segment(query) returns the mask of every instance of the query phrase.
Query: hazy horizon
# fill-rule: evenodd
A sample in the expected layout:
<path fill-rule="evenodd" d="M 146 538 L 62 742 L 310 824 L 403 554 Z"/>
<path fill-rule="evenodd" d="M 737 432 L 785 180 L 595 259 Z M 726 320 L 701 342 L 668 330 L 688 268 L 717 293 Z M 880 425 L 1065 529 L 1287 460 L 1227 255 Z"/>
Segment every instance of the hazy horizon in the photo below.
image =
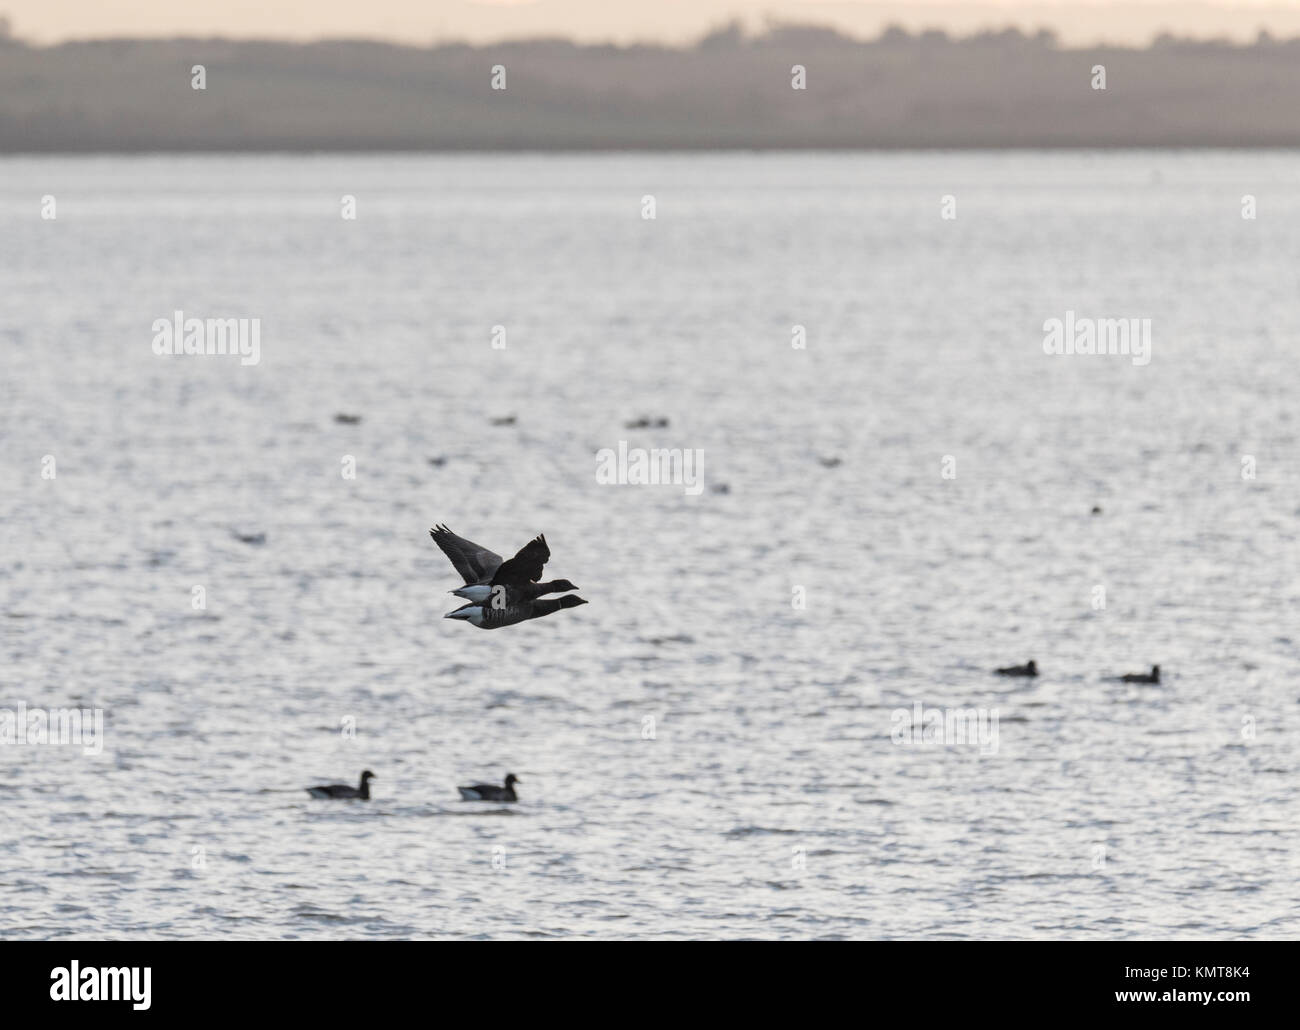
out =
<path fill-rule="evenodd" d="M 1243 45 L 1164 39 L 1146 48 L 1061 46 L 1053 36 L 1010 30 L 963 37 L 893 31 L 864 42 L 815 26 L 785 26 L 748 36 L 733 24 L 685 48 L 649 45 L 618 47 L 547 40 L 414 47 L 370 41 L 299 43 L 197 39 L 74 42 L 47 48 L 11 41 L 0 49 L 0 149 L 8 153 L 190 151 L 637 150 L 1300 146 L 1300 128 L 1290 114 L 1300 102 L 1300 38 Z"/>

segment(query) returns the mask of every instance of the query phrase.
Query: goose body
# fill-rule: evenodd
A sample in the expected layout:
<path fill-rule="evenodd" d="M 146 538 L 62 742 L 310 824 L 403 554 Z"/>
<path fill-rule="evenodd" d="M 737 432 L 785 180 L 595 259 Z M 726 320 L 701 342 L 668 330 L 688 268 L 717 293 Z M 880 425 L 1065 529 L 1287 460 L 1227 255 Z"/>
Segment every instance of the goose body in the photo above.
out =
<path fill-rule="evenodd" d="M 370 800 L 369 780 L 377 777 L 371 771 L 367 770 L 361 774 L 359 786 L 355 787 L 344 784 L 337 784 L 323 785 L 306 788 L 307 792 L 314 798 L 321 799 L 349 799 Z"/>
<path fill-rule="evenodd" d="M 481 629 L 495 629 L 548 615 L 562 609 L 575 607 L 588 603 L 576 595 L 568 594 L 562 597 L 535 599 L 530 601 L 519 599 L 509 601 L 500 607 L 489 604 L 467 604 L 447 614 L 443 618 L 465 621 Z"/>
<path fill-rule="evenodd" d="M 1149 674 L 1126 674 L 1119 678 L 1124 682 L 1147 684 L 1160 684 L 1160 669 L 1158 665 L 1153 665 Z"/>
<path fill-rule="evenodd" d="M 995 670 L 996 674 L 1004 676 L 1027 677 L 1036 677 L 1038 673 L 1035 661 L 1031 659 L 1027 664 L 1020 666 L 1014 666 L 1002 667 Z"/>
<path fill-rule="evenodd" d="M 450 592 L 474 604 L 483 604 L 491 599 L 494 593 L 502 598 L 502 604 L 508 604 L 520 601 L 530 601 L 549 593 L 562 593 L 578 589 L 575 585 L 565 579 L 537 583 L 531 582 L 516 584 L 469 584 Z"/>
<path fill-rule="evenodd" d="M 463 800 L 471 801 L 478 800 L 500 802 L 517 802 L 517 796 L 513 786 L 521 781 L 512 773 L 506 776 L 503 787 L 490 784 L 476 784 L 469 786 L 461 786 L 457 788 Z"/>

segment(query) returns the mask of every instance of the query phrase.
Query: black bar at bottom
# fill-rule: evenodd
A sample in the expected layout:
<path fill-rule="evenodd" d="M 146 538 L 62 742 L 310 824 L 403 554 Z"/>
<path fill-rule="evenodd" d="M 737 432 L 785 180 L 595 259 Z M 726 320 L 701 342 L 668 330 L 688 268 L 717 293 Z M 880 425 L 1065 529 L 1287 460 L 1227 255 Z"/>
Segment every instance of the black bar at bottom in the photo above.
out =
<path fill-rule="evenodd" d="M 502 1019 L 516 1005 L 534 1017 L 590 1015 L 614 1019 L 645 1004 L 680 1017 L 687 996 L 691 1016 L 716 1006 L 733 1021 L 738 1009 L 786 1003 L 814 1018 L 841 1001 L 861 1013 L 899 1009 L 935 1016 L 981 1013 L 1032 1015 L 1141 1013 L 1180 1020 L 1201 1011 L 1221 1019 L 1289 1013 L 1294 994 L 1278 947 L 1268 943 L 1177 943 L 865 942 L 867 946 L 758 948 L 704 954 L 663 949 L 634 956 L 608 946 L 592 951 L 501 952 L 440 947 L 432 941 L 377 943 L 231 942 L 11 942 L 3 947 L 6 1017 L 28 1013 L 93 1018 L 108 1011 L 132 1019 L 280 1014 L 301 1018 L 371 1017 L 393 1005 L 429 1006 L 436 999 L 479 997 L 481 1019 Z"/>

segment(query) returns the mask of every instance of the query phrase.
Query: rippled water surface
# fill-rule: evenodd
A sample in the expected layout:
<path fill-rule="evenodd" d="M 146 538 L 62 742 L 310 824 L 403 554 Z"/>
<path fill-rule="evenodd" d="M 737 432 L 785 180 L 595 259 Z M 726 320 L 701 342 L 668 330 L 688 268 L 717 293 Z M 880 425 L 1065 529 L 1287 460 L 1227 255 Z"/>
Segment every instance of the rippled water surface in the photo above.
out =
<path fill-rule="evenodd" d="M 0 743 L 0 936 L 64 938 L 749 937 L 1300 937 L 1300 688 L 1296 681 L 1300 156 L 1290 152 L 1082 154 L 4 158 L 0 171 L 0 707 L 103 709 L 103 749 Z M 576 582 L 588 606 L 492 633 L 442 619 L 456 578 L 426 532 L 437 521 L 506 554 L 543 531 L 554 553 L 547 572 Z M 597 483 L 596 452 L 621 442 L 703 450 L 703 490 Z M 154 320 L 190 316 L 261 319 L 261 361 L 153 354 Z M 1044 321 L 1079 316 L 1151 319 L 1152 359 L 1044 354 Z M 997 746 L 895 743 L 895 713 L 915 706 L 997 712 Z M 355 777 L 376 771 L 371 802 L 313 802 L 300 788 Z M 462 803 L 455 785 L 520 776 L 518 805 Z M 999 679 L 990 668 L 1033 658 L 1038 680 Z M 1155 663 L 1165 671 L 1158 688 L 1110 680 Z M 640 415 L 667 417 L 666 428 L 624 428 Z"/>

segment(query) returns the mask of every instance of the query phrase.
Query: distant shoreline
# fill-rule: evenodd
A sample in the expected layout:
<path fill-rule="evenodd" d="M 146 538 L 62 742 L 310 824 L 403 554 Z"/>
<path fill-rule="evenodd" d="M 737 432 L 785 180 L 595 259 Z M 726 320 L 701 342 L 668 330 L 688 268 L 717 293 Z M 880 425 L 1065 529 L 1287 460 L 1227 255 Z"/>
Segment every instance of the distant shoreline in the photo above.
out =
<path fill-rule="evenodd" d="M 914 35 L 895 29 L 863 42 L 826 29 L 783 25 L 751 38 L 732 25 L 702 38 L 694 47 L 578 45 L 558 40 L 420 47 L 354 40 L 307 44 L 219 39 L 101 40 L 36 47 L 0 37 L 0 154 L 241 153 L 411 153 L 987 150 L 1300 148 L 1300 39 L 1245 44 L 1158 39 L 1148 47 L 1059 48 L 1053 35 L 1006 30 L 953 39 L 936 30 Z"/>

